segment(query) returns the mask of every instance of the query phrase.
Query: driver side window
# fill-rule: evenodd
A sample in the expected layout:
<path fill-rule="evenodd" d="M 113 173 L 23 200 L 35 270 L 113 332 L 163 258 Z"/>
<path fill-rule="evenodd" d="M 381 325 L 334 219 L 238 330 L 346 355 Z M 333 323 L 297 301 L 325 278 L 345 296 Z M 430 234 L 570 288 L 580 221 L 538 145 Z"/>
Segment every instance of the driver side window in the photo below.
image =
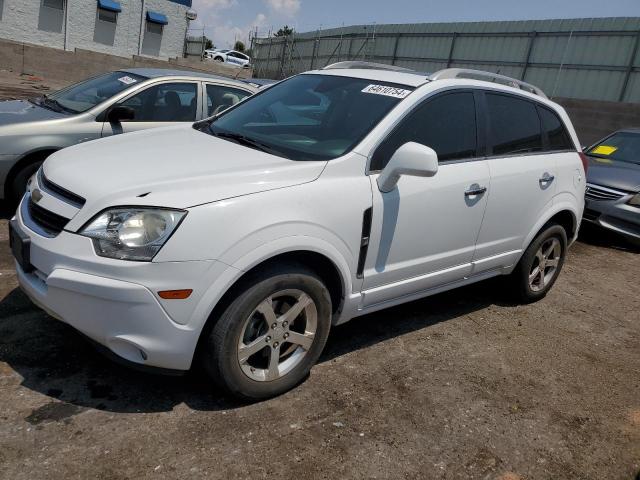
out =
<path fill-rule="evenodd" d="M 193 83 L 162 83 L 150 87 L 122 102 L 121 105 L 131 107 L 135 112 L 134 122 L 191 122 L 196 120 L 197 98 L 197 85 Z"/>
<path fill-rule="evenodd" d="M 436 151 L 440 162 L 473 158 L 477 156 L 477 128 L 474 95 L 470 92 L 458 92 L 439 95 L 418 106 L 406 117 L 377 149 L 372 159 L 370 171 L 382 170 L 399 147 L 408 142 L 416 142 L 432 148 Z"/>

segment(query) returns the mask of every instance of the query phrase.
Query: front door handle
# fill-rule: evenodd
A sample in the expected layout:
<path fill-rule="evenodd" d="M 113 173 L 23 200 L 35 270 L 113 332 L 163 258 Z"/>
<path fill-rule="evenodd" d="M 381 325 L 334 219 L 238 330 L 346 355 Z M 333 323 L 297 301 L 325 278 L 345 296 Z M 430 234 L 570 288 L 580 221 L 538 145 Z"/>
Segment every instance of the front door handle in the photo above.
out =
<path fill-rule="evenodd" d="M 469 189 L 465 191 L 465 196 L 469 197 L 472 196 L 482 195 L 482 194 L 486 193 L 487 189 L 486 187 L 483 187 L 477 184 L 474 184 L 469 187 Z"/>
<path fill-rule="evenodd" d="M 554 181 L 555 177 L 547 172 L 545 172 L 541 178 L 539 180 L 540 185 L 543 186 L 547 185 Z"/>

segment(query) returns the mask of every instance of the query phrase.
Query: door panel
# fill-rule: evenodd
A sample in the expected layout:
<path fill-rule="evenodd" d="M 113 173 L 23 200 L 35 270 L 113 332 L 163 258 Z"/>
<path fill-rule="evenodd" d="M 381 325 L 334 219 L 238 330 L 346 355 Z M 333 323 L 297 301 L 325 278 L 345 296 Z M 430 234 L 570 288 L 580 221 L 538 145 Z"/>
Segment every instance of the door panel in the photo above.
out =
<path fill-rule="evenodd" d="M 201 101 L 199 92 L 200 84 L 195 82 L 173 82 L 156 83 L 140 92 L 135 93 L 117 104 L 134 108 L 136 115 L 135 120 L 112 123 L 108 121 L 103 122 L 102 137 L 158 127 L 193 123 L 198 117 L 198 113 L 201 108 Z"/>
<path fill-rule="evenodd" d="M 478 239 L 475 257 L 474 273 L 485 270 L 510 266 L 518 257 L 524 247 L 523 242 L 544 211 L 552 204 L 556 189 L 557 166 L 555 155 L 546 152 L 549 139 L 543 133 L 540 117 L 535 103 L 517 96 L 487 92 L 484 96 L 484 107 L 488 129 L 487 147 L 489 155 L 488 163 L 491 176 L 491 188 L 484 220 Z"/>
<path fill-rule="evenodd" d="M 554 155 L 540 154 L 524 156 L 493 159 L 487 160 L 491 176 L 491 188 L 484 220 L 477 244 L 474 260 L 480 260 L 510 252 L 520 252 L 523 248 L 523 242 L 537 220 L 552 203 L 556 188 L 555 180 L 547 182 L 541 181 L 545 175 L 556 176 L 556 163 Z M 475 271 L 484 270 L 508 265 L 514 257 L 499 257 L 493 262 L 480 262 Z"/>
<path fill-rule="evenodd" d="M 474 185 L 489 187 L 490 177 L 486 160 L 441 165 L 437 175 L 431 178 L 403 176 L 396 189 L 388 193 L 380 192 L 376 183 L 378 175 L 371 175 L 373 198 L 373 217 L 369 248 L 364 273 L 364 307 L 395 297 L 430 288 L 464 278 L 471 270 L 471 263 L 487 200 L 487 194 L 468 196 L 464 193 Z"/>
<path fill-rule="evenodd" d="M 429 97 L 410 112 L 376 150 L 371 159 L 371 170 L 382 170 L 400 146 L 408 142 L 416 142 L 431 147 L 438 155 L 440 165 L 437 174 L 430 178 L 402 176 L 395 189 L 387 193 L 381 193 L 377 185 L 378 174 L 370 175 L 373 194 L 373 213 L 371 234 L 364 272 L 364 307 L 459 280 L 469 274 L 477 237 L 480 229 L 489 190 L 490 175 L 486 161 L 477 159 L 483 148 L 483 138 L 478 123 L 475 94 L 471 91 L 455 90 Z"/>

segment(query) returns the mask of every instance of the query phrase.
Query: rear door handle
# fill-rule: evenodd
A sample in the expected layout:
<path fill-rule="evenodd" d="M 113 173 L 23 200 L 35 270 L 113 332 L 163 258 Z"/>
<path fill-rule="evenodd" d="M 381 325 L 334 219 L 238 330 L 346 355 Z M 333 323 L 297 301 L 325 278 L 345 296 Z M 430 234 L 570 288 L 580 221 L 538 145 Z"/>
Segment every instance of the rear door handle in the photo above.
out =
<path fill-rule="evenodd" d="M 475 184 L 470 186 L 468 190 L 465 191 L 465 196 L 469 197 L 472 196 L 482 195 L 482 194 L 486 193 L 487 189 L 486 187 L 483 187 L 477 184 Z"/>
<path fill-rule="evenodd" d="M 541 178 L 539 180 L 540 185 L 543 185 L 548 184 L 554 181 L 555 177 L 556 176 L 551 175 L 547 172 L 545 172 Z"/>

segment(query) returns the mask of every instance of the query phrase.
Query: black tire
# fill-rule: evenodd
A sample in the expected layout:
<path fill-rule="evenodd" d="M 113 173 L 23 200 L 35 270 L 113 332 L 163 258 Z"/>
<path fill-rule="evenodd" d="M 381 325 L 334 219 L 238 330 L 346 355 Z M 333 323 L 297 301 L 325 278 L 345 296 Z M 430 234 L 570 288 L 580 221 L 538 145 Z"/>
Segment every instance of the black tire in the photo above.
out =
<path fill-rule="evenodd" d="M 216 57 L 215 56 L 214 61 L 221 63 L 225 62 L 223 61 L 225 60 L 221 57 Z"/>
<path fill-rule="evenodd" d="M 203 342 L 201 352 L 204 368 L 217 385 L 233 396 L 246 400 L 252 401 L 270 398 L 281 394 L 295 387 L 305 379 L 318 359 L 326 343 L 331 324 L 331 301 L 329 293 L 322 281 L 314 272 L 301 265 L 286 265 L 267 269 L 259 272 L 237 289 L 235 296 L 217 319 L 215 324 Z M 289 289 L 295 289 L 306 293 L 315 303 L 317 315 L 316 332 L 311 345 L 299 362 L 292 370 L 276 379 L 269 381 L 260 381 L 250 378 L 242 369 L 238 356 L 240 339 L 246 322 L 260 303 L 269 296 Z M 268 355 L 271 350 L 266 346 L 259 355 Z"/>
<path fill-rule="evenodd" d="M 510 276 L 509 281 L 516 300 L 521 303 L 526 304 L 535 302 L 545 297 L 548 292 L 552 288 L 560 274 L 566 257 L 567 249 L 567 234 L 564 228 L 557 224 L 547 224 L 537 235 L 526 250 L 516 268 Z M 546 244 L 554 239 L 559 240 L 561 252 L 559 256 L 557 266 L 551 278 L 538 290 L 534 290 L 531 285 L 530 276 L 539 260 L 537 259 L 536 255 L 543 245 Z"/>
<path fill-rule="evenodd" d="M 31 177 L 41 166 L 44 160 L 40 160 L 28 164 L 24 166 L 16 173 L 11 182 L 10 186 L 10 190 L 8 198 L 14 206 L 18 204 L 26 191 L 28 181 Z"/>

